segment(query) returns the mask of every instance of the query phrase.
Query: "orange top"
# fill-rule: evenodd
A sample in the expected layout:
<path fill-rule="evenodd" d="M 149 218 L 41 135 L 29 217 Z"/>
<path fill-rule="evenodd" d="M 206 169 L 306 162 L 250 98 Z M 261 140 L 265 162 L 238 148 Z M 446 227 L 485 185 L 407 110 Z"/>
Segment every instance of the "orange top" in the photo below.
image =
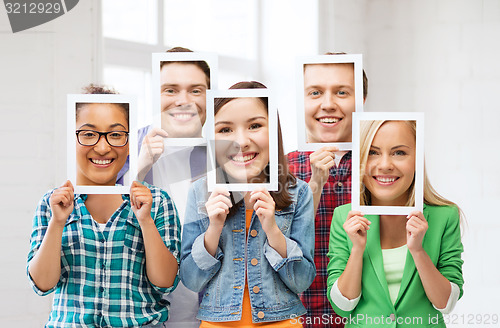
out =
<path fill-rule="evenodd" d="M 262 327 L 285 328 L 291 327 L 295 328 L 302 327 L 302 326 L 299 322 L 298 318 L 287 320 L 271 322 L 255 323 L 252 322 L 251 309 L 251 305 L 249 293 L 248 286 L 247 282 L 245 282 L 244 294 L 243 298 L 242 309 L 242 313 L 240 321 L 219 322 L 215 322 L 201 321 L 200 328 L 234 327 L 244 328 L 257 327 Z M 250 226 L 253 210 L 247 208 L 246 213 L 246 230 L 248 236 L 248 230 Z M 254 287 L 258 288 L 257 286 Z"/>

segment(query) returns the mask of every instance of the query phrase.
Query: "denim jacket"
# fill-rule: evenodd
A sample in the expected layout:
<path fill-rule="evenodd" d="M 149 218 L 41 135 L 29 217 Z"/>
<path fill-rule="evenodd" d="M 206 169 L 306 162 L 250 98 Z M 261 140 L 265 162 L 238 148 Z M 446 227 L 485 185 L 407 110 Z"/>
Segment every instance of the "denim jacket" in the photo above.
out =
<path fill-rule="evenodd" d="M 277 251 L 270 247 L 259 220 L 254 211 L 247 236 L 245 225 L 245 205 L 241 206 L 234 215 L 227 217 L 220 238 L 215 258 L 209 254 L 204 245 L 204 236 L 209 224 L 209 220 L 205 205 L 208 198 L 205 179 L 200 179 L 193 184 L 189 193 L 182 238 L 180 276 L 186 287 L 197 292 L 204 291 L 197 318 L 206 321 L 238 321 L 241 317 L 242 306 L 245 283 L 245 270 L 247 269 L 249 291 L 253 322 L 281 321 L 305 314 L 306 310 L 299 298 L 298 294 L 304 291 L 311 285 L 316 273 L 314 261 L 314 216 L 312 192 L 306 183 L 298 179 L 296 185 L 288 190 L 293 198 L 293 203 L 282 210 L 275 211 L 275 221 L 286 238 L 287 258 L 282 258 Z"/>

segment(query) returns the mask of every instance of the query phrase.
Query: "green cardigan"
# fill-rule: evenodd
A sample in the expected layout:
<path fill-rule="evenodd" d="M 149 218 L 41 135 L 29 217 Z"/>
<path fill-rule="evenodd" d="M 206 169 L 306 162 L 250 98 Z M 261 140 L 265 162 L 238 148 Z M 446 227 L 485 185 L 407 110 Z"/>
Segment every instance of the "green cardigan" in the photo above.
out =
<path fill-rule="evenodd" d="M 331 226 L 328 256 L 330 260 L 328 265 L 327 296 L 335 312 L 345 318 L 346 327 L 446 327 L 441 313 L 433 307 L 426 295 L 412 257 L 408 251 L 399 293 L 395 305 L 391 302 L 384 271 L 382 253 L 380 243 L 380 227 L 378 215 L 365 215 L 371 222 L 370 228 L 367 232 L 367 243 L 363 258 L 361 297 L 356 307 L 351 311 L 344 311 L 338 308 L 331 300 L 330 293 L 333 285 L 343 272 L 347 263 L 352 247 L 352 243 L 343 228 L 344 223 L 351 208 L 351 203 L 335 208 Z M 424 205 L 423 213 L 428 223 L 428 229 L 423 240 L 423 247 L 441 274 L 460 288 L 460 298 L 463 293 L 462 258 L 463 246 L 461 242 L 460 223 L 458 208 L 449 206 L 434 206 Z"/>

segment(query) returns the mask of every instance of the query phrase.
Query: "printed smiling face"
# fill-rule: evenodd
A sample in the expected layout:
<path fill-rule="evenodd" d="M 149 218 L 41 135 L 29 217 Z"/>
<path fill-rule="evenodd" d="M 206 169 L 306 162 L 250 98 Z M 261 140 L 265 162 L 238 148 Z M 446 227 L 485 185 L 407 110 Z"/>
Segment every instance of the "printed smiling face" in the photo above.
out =
<path fill-rule="evenodd" d="M 355 110 L 355 98 L 354 65 L 347 63 L 341 63 L 339 64 L 306 64 L 304 70 L 304 91 L 305 121 L 307 138 L 307 142 L 312 143 L 335 142 L 352 142 L 352 114 Z"/>
<path fill-rule="evenodd" d="M 269 137 L 268 114 L 266 106 L 257 98 L 235 98 L 222 106 L 215 116 L 215 127 L 216 159 L 218 164 L 226 173 L 231 182 L 246 183 L 260 183 L 267 182 L 267 177 L 264 169 L 269 163 Z"/>
<path fill-rule="evenodd" d="M 402 121 L 386 121 L 379 129 L 375 135 L 369 151 L 363 183 L 370 192 L 371 196 L 371 204 L 381 206 L 405 206 L 409 198 L 409 191 L 415 175 L 415 155 L 416 143 L 415 138 L 408 124 Z"/>
<path fill-rule="evenodd" d="M 161 84 L 161 127 L 168 133 L 170 138 L 194 138 L 201 137 L 202 131 L 202 127 L 205 122 L 206 116 L 206 91 L 208 87 L 207 75 L 195 64 L 174 62 L 163 65 L 160 72 Z"/>
<path fill-rule="evenodd" d="M 77 130 L 85 130 L 78 133 L 80 138 L 76 142 L 77 185 L 98 185 L 111 186 L 115 185 L 118 173 L 125 163 L 129 152 L 128 141 L 127 135 L 119 131 L 124 131 L 128 132 L 128 124 L 127 115 L 124 109 L 116 104 L 88 104 L 78 109 L 76 123 Z M 105 132 L 115 131 L 117 133 L 111 133 L 107 135 L 107 141 L 104 135 L 100 136 L 92 131 Z M 85 146 L 79 143 L 90 144 L 94 143 L 97 138 L 99 138 L 94 146 Z M 109 144 L 121 145 L 125 143 L 123 146 L 112 146 Z"/>

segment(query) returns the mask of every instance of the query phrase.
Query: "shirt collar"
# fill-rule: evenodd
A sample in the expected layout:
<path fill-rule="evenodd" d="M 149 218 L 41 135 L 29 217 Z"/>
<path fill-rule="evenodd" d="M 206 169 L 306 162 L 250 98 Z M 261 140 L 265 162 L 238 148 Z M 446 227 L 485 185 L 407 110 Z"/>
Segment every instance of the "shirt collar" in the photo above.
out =
<path fill-rule="evenodd" d="M 88 197 L 88 194 L 75 194 L 75 207 L 73 211 L 67 221 L 66 224 L 76 221 L 80 220 L 83 216 L 87 215 L 91 216 L 84 204 Z M 141 228 L 138 221 L 130 207 L 130 198 L 129 194 L 121 194 L 123 201 L 128 202 L 125 206 L 122 211 L 128 208 L 128 214 L 126 220 L 132 225 L 138 228 Z"/>

